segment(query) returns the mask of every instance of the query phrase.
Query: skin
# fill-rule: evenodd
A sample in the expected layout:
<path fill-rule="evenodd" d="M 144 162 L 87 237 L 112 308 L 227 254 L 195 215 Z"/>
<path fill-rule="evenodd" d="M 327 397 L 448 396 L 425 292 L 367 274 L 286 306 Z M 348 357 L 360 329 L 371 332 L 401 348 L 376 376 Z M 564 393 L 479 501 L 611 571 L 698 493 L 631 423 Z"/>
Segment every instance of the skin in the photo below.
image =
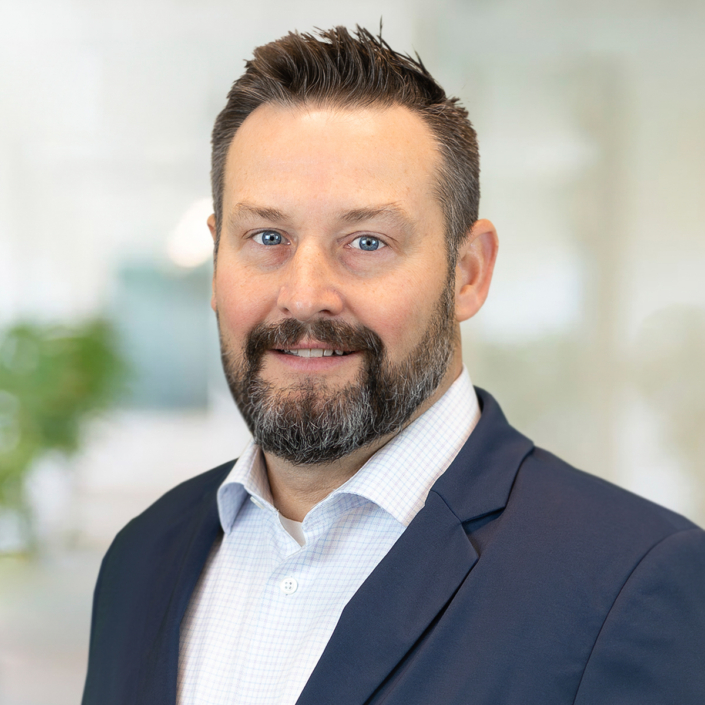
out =
<path fill-rule="evenodd" d="M 379 334 L 393 363 L 404 359 L 421 340 L 446 282 L 447 264 L 444 216 L 434 190 L 440 158 L 431 132 L 419 116 L 403 106 L 350 109 L 309 106 L 292 108 L 266 104 L 256 109 L 244 122 L 232 141 L 226 162 L 222 228 L 213 283 L 212 308 L 218 312 L 223 341 L 236 357 L 241 356 L 247 334 L 259 323 L 277 323 L 292 316 L 304 322 L 323 317 L 364 325 Z M 264 455 L 274 506 L 286 517 L 301 522 L 310 509 L 350 478 L 391 437 L 386 437 L 332 464 L 296 467 L 268 453 Z M 455 273 L 455 326 L 476 314 L 487 297 L 498 247 L 496 231 L 488 220 L 478 220 L 461 246 Z M 261 373 L 265 380 L 281 388 L 314 375 L 333 390 L 353 381 L 361 367 L 361 353 L 337 357 L 301 358 L 273 350 L 266 352 Z M 462 370 L 459 328 L 453 356 L 445 377 L 433 395 L 416 411 L 415 419 L 443 395 Z M 372 237 L 384 246 L 372 251 L 360 250 L 361 236 Z M 314 340 L 303 340 L 296 348 L 328 347 Z M 270 240 L 281 236 L 281 244 L 264 245 L 263 231 Z M 215 239 L 215 217 L 207 222 Z"/>

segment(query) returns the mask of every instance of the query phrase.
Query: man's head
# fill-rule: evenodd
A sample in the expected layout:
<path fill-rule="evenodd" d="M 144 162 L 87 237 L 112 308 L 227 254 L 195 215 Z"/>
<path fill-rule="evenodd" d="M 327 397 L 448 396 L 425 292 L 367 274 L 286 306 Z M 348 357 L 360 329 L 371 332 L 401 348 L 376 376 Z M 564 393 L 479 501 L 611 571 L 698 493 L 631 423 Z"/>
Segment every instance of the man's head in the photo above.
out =
<path fill-rule="evenodd" d="M 476 135 L 465 110 L 455 98 L 449 98 L 420 61 L 394 51 L 383 40 L 360 28 L 353 37 L 344 26 L 321 32 L 319 39 L 309 34 L 291 33 L 280 39 L 255 49 L 254 58 L 246 63 L 246 72 L 233 84 L 225 107 L 217 117 L 212 134 L 212 162 L 211 177 L 217 233 L 221 227 L 224 176 L 228 150 L 234 135 L 247 117 L 259 106 L 268 103 L 283 107 L 308 106 L 353 108 L 404 106 L 419 116 L 431 130 L 441 157 L 434 185 L 445 216 L 450 264 L 454 264 L 455 251 L 478 216 L 480 192 L 479 181 L 479 158 Z"/>
<path fill-rule="evenodd" d="M 258 49 L 244 76 L 237 81 L 214 130 L 213 184 L 216 214 L 208 221 L 218 247 L 212 304 L 218 315 L 224 366 L 234 396 L 257 441 L 268 451 L 295 464 L 328 463 L 395 433 L 446 389 L 461 369 L 458 322 L 475 314 L 486 297 L 497 241 L 491 224 L 477 220 L 477 158 L 474 135 L 463 110 L 446 97 L 422 67 L 360 30 L 357 40 L 339 29 L 323 34 L 324 41 L 293 35 Z M 447 150 L 433 126 L 448 122 L 450 112 L 466 121 L 448 134 L 470 136 L 468 152 L 456 157 L 475 181 L 451 193 Z M 427 100 L 426 113 L 412 106 Z M 376 86 L 380 98 L 368 94 Z"/>

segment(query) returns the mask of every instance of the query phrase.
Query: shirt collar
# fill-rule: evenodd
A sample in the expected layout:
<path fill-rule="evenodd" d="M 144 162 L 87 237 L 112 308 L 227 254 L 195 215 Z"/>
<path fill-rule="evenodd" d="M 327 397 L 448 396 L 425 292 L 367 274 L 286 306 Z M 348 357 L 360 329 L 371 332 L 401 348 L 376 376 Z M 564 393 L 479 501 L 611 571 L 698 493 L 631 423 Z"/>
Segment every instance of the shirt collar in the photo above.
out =
<path fill-rule="evenodd" d="M 479 404 L 467 370 L 464 366 L 460 375 L 441 398 L 378 451 L 367 462 L 350 480 L 334 491 L 332 495 L 346 493 L 362 496 L 378 505 L 406 527 L 424 505 L 430 489 L 436 481 L 447 469 L 467 440 L 478 421 L 480 416 Z"/>
<path fill-rule="evenodd" d="M 321 502 L 327 504 L 340 495 L 356 495 L 375 503 L 406 527 L 424 505 L 431 487 L 449 466 L 468 438 L 480 418 L 480 408 L 467 370 L 464 366 L 459 376 L 441 398 L 372 456 L 356 474 Z M 263 509 L 275 512 L 260 447 L 251 441 L 218 490 L 217 501 L 221 524 L 226 534 L 230 531 L 242 505 L 249 496 Z"/>
<path fill-rule="evenodd" d="M 250 497 L 263 509 L 268 509 L 277 512 L 273 506 L 271 492 L 265 470 L 264 461 L 260 448 L 251 440 L 219 488 L 217 494 L 217 502 L 220 521 L 225 534 L 229 533 L 244 502 Z"/>

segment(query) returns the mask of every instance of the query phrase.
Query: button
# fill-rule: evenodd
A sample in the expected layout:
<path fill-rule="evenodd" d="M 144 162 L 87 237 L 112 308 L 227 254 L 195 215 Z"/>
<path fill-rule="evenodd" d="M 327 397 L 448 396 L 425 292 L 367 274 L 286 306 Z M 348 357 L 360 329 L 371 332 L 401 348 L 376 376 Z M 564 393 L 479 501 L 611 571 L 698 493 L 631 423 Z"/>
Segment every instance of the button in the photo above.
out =
<path fill-rule="evenodd" d="M 287 595 L 292 594 L 297 590 L 298 586 L 296 579 L 289 577 L 291 578 L 285 578 L 280 584 L 280 588 L 283 593 Z"/>

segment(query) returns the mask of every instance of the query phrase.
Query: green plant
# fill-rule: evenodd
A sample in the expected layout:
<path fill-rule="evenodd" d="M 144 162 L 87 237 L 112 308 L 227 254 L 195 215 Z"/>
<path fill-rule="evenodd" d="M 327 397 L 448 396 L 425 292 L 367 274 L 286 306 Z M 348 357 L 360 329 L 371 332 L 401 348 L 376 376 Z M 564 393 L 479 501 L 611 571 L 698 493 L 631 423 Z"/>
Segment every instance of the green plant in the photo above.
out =
<path fill-rule="evenodd" d="M 117 351 L 115 336 L 109 325 L 103 320 L 93 320 L 75 327 L 36 324 L 27 322 L 15 324 L 0 335 L 0 506 L 23 509 L 23 479 L 34 461 L 52 449 L 71 455 L 80 446 L 82 424 L 93 414 L 108 407 L 117 397 L 124 371 L 124 366 Z"/>

